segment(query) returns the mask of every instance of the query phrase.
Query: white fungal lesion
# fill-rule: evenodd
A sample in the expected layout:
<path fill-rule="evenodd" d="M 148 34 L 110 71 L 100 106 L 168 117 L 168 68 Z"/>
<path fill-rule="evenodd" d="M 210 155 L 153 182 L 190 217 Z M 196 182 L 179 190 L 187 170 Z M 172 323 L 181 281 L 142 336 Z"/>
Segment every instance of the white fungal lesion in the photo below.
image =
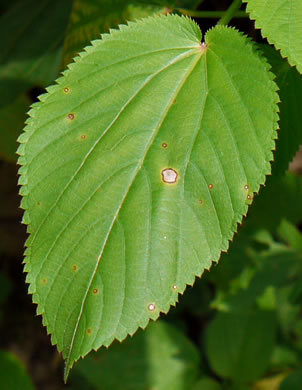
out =
<path fill-rule="evenodd" d="M 167 168 L 163 170 L 162 171 L 161 173 L 163 182 L 170 184 L 176 183 L 178 179 L 178 173 L 172 168 Z"/>
<path fill-rule="evenodd" d="M 155 311 L 156 307 L 157 306 L 153 303 L 150 303 L 148 306 L 148 310 L 152 312 Z"/>

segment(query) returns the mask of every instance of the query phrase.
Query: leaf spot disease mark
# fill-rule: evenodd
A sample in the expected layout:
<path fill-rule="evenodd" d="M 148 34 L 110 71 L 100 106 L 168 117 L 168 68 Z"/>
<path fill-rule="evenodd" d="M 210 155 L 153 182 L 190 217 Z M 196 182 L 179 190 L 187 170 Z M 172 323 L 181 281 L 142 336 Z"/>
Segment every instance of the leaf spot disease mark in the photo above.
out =
<path fill-rule="evenodd" d="M 151 311 L 155 311 L 156 307 L 157 306 L 153 303 L 152 303 L 148 305 L 148 310 Z"/>
<path fill-rule="evenodd" d="M 162 145 L 162 149 L 163 147 L 164 149 L 168 147 L 168 144 L 166 143 L 162 143 L 161 147 Z"/>
<path fill-rule="evenodd" d="M 84 140 L 88 137 L 86 136 L 88 135 L 84 134 L 82 136 L 81 134 L 81 139 Z"/>
<path fill-rule="evenodd" d="M 64 90 L 65 93 L 69 93 L 70 91 L 71 90 L 67 87 L 65 87 Z"/>
<path fill-rule="evenodd" d="M 90 335 L 92 334 L 92 329 L 88 328 L 90 329 L 87 329 L 87 334 Z"/>
<path fill-rule="evenodd" d="M 93 289 L 93 294 L 96 295 L 98 294 L 99 290 L 96 288 Z"/>
<path fill-rule="evenodd" d="M 45 278 L 44 277 L 41 281 L 43 285 L 46 285 L 47 283 L 47 279 Z"/>
<path fill-rule="evenodd" d="M 247 195 L 247 199 L 250 200 L 252 199 L 251 195 Z"/>
<path fill-rule="evenodd" d="M 198 202 L 201 206 L 203 204 L 203 200 L 200 199 Z"/>
<path fill-rule="evenodd" d="M 37 202 L 37 206 L 40 206 L 42 204 L 39 202 Z"/>
<path fill-rule="evenodd" d="M 178 174 L 174 169 L 170 168 L 166 168 L 161 172 L 162 176 L 163 182 L 170 184 L 176 183 L 178 179 Z"/>
<path fill-rule="evenodd" d="M 244 187 L 245 190 L 248 190 L 250 188 L 248 187 L 250 186 L 246 185 Z"/>
<path fill-rule="evenodd" d="M 67 117 L 69 120 L 73 120 L 75 116 L 73 113 L 69 113 L 67 116 Z"/>
<path fill-rule="evenodd" d="M 213 189 L 214 185 L 213 187 L 213 184 L 209 184 L 208 187 L 210 190 Z"/>
<path fill-rule="evenodd" d="M 73 271 L 77 271 L 78 269 L 77 265 L 73 265 L 72 268 Z"/>

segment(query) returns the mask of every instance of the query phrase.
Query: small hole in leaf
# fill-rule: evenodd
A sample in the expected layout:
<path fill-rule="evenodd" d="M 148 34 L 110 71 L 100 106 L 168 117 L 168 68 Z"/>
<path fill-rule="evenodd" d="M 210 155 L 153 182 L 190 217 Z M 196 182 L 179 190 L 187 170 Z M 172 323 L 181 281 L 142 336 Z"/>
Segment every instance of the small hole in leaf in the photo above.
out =
<path fill-rule="evenodd" d="M 175 292 L 177 289 L 177 285 L 173 285 L 173 287 L 172 287 Z"/>
<path fill-rule="evenodd" d="M 81 134 L 81 139 L 84 140 L 88 137 L 86 136 L 88 135 L 84 134 L 82 136 Z"/>
<path fill-rule="evenodd" d="M 247 199 L 250 200 L 252 199 L 251 195 L 247 195 Z"/>
<path fill-rule="evenodd" d="M 162 143 L 162 148 L 164 148 L 164 149 L 168 147 L 168 144 L 166 143 Z"/>
<path fill-rule="evenodd" d="M 162 176 L 163 182 L 170 184 L 176 183 L 178 178 L 178 174 L 175 170 L 171 168 L 166 168 L 168 169 L 165 169 L 161 172 Z"/>
<path fill-rule="evenodd" d="M 250 186 L 246 185 L 244 187 L 245 190 L 248 190 L 250 188 L 248 187 Z"/>
<path fill-rule="evenodd" d="M 154 303 L 152 303 L 148 305 L 148 310 L 151 311 L 155 311 L 156 307 Z"/>
<path fill-rule="evenodd" d="M 64 90 L 65 93 L 69 93 L 70 89 L 67 87 L 65 87 Z"/>
<path fill-rule="evenodd" d="M 213 187 L 213 184 L 209 184 L 208 187 L 210 190 L 213 189 L 214 185 Z"/>
<path fill-rule="evenodd" d="M 96 295 L 98 294 L 99 290 L 96 288 L 93 289 L 93 294 Z"/>
<path fill-rule="evenodd" d="M 73 113 L 69 113 L 67 116 L 67 117 L 69 120 L 73 120 L 75 116 L 74 115 Z"/>

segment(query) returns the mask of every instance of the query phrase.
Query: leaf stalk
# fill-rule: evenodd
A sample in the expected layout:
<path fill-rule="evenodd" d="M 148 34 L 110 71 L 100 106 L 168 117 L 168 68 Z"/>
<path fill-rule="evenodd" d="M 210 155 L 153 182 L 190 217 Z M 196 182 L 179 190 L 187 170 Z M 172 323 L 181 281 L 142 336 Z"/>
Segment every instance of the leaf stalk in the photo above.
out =
<path fill-rule="evenodd" d="M 217 24 L 220 25 L 227 25 L 234 17 L 238 11 L 242 4 L 242 0 L 234 0 L 230 6 L 225 12 L 224 14 L 220 19 Z"/>

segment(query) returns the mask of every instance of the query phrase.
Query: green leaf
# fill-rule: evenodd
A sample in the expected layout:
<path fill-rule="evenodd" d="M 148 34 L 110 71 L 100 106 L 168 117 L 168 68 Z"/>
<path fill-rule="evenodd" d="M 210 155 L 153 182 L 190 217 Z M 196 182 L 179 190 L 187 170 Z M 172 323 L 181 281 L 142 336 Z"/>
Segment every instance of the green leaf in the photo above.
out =
<path fill-rule="evenodd" d="M 297 250 L 298 251 L 302 251 L 302 235 L 298 228 L 296 226 L 284 219 L 283 219 L 280 224 L 279 228 L 278 229 L 278 234 L 281 239 L 285 242 L 292 248 Z"/>
<path fill-rule="evenodd" d="M 254 258 L 254 265 L 245 268 L 241 274 L 234 280 L 230 283 L 229 290 L 222 292 L 218 290 L 218 296 L 212 304 L 212 307 L 225 310 L 240 311 L 252 306 L 257 302 L 260 307 L 275 307 L 274 291 L 273 287 L 279 288 L 285 285 L 292 285 L 294 276 L 301 273 L 301 262 L 300 255 L 284 246 L 276 243 L 271 249 L 261 252 L 256 252 L 250 257 Z M 246 256 L 241 259 L 242 263 L 249 264 L 250 258 Z M 226 256 L 222 261 L 234 261 L 232 253 L 230 257 Z M 249 252 L 251 252 L 251 247 L 249 247 Z"/>
<path fill-rule="evenodd" d="M 301 0 L 242 0 L 248 3 L 247 12 L 250 13 L 250 18 L 256 21 L 256 27 L 261 29 L 262 36 L 268 39 L 269 43 L 274 44 L 276 48 L 280 50 L 283 57 L 287 57 L 289 62 L 292 66 L 296 66 L 300 73 L 302 73 L 302 22 L 302 4 Z"/>
<path fill-rule="evenodd" d="M 206 349 L 207 355 L 211 368 L 219 375 L 224 378 L 228 378 L 239 383 L 246 383 L 261 377 L 265 372 L 269 364 L 275 341 L 277 324 L 275 312 L 271 311 L 253 310 L 242 312 L 218 313 L 212 322 L 210 323 L 206 333 Z"/>
<path fill-rule="evenodd" d="M 301 388 L 302 386 L 302 370 L 300 369 L 291 374 L 287 377 L 284 380 L 280 385 L 280 390 L 296 390 Z"/>
<path fill-rule="evenodd" d="M 62 43 L 72 4 L 71 0 L 41 0 L 37 2 L 36 0 L 21 0 L 0 18 L 0 35 L 7 38 L 2 41 L 0 56 L 0 88 L 1 92 L 0 101 L 0 106 L 12 103 L 17 97 L 28 89 L 35 85 L 45 86 L 52 82 L 58 74 L 59 65 L 61 61 Z"/>
<path fill-rule="evenodd" d="M 287 173 L 284 177 L 280 177 L 272 181 L 264 188 L 256 199 L 249 212 L 249 217 L 246 226 L 247 231 L 258 230 L 259 228 L 266 229 L 273 233 L 277 231 L 282 219 L 286 219 L 294 224 L 295 224 L 301 221 L 302 209 L 302 204 L 301 200 L 302 196 L 302 180 L 301 176 L 291 173 Z"/>
<path fill-rule="evenodd" d="M 10 353 L 4 351 L 0 351 L 0 370 L 1 386 L 1 390 L 34 390 L 34 387 L 30 378 L 27 374 L 25 368 L 22 363 L 17 357 Z"/>
<path fill-rule="evenodd" d="M 118 27 L 118 24 L 124 23 L 128 20 L 134 20 L 141 17 L 147 16 L 162 10 L 161 6 L 152 5 L 152 1 L 143 3 L 138 7 L 132 4 L 135 1 L 127 0 L 74 0 L 73 5 L 72 12 L 65 39 L 64 44 L 63 64 L 65 66 L 70 63 L 74 56 L 80 52 L 91 40 L 99 38 L 101 33 L 109 32 L 110 28 Z"/>
<path fill-rule="evenodd" d="M 273 47 L 266 45 L 261 45 L 261 49 L 264 53 L 272 67 L 272 71 L 276 76 L 276 82 L 279 88 L 279 95 L 281 101 L 279 105 L 280 111 L 280 127 L 272 170 L 275 177 L 284 174 L 302 142 L 302 112 L 301 108 L 302 94 L 302 78 L 296 69 L 289 66 L 288 62 L 281 57 L 278 51 L 274 50 Z"/>
<path fill-rule="evenodd" d="M 294 367 L 298 365 L 299 365 L 300 359 L 299 354 L 294 350 L 284 345 L 276 345 L 273 352 L 271 362 L 271 366 L 274 370 L 275 371 L 279 371 L 284 370 L 285 367 Z"/>
<path fill-rule="evenodd" d="M 190 390 L 221 390 L 221 387 L 218 382 L 211 378 L 205 377 L 201 379 L 193 386 L 194 387 Z"/>
<path fill-rule="evenodd" d="M 267 65 L 247 39 L 233 29 L 222 26 L 210 30 L 205 37 L 206 43 L 200 44 L 201 33 L 197 25 L 188 18 L 171 15 L 150 18 L 121 27 L 93 43 L 58 81 L 30 112 L 30 119 L 24 133 L 20 136 L 19 159 L 23 199 L 22 207 L 27 210 L 22 221 L 29 224 L 25 268 L 34 302 L 39 304 L 38 313 L 43 315 L 44 322 L 67 362 L 67 373 L 73 362 L 90 351 L 124 338 L 168 310 L 185 288 L 228 248 L 228 244 L 247 209 L 253 193 L 258 191 L 269 171 L 276 134 L 278 95 Z"/>
<path fill-rule="evenodd" d="M 172 326 L 162 321 L 150 324 L 145 332 L 141 331 L 136 334 L 132 339 L 128 339 L 121 344 L 116 342 L 108 351 L 103 349 L 81 361 L 76 366 L 75 372 L 79 371 L 86 380 L 97 389 L 104 390 L 139 390 L 144 389 L 165 390 L 169 389 L 178 390 L 183 390 L 190 389 L 195 382 L 199 374 L 199 355 L 198 351 L 194 346 L 182 333 Z M 114 367 L 114 375 L 112 375 L 112 367 Z"/>
<path fill-rule="evenodd" d="M 196 8 L 200 0 L 74 0 L 72 12 L 64 43 L 63 65 L 65 66 L 70 63 L 74 56 L 83 50 L 86 45 L 92 40 L 99 38 L 101 33 L 108 32 L 112 28 L 116 28 L 119 24 L 126 23 L 126 21 L 134 21 L 141 18 L 162 13 L 166 13 L 170 11 L 175 7 L 187 7 L 191 9 Z"/>
<path fill-rule="evenodd" d="M 17 147 L 17 139 L 24 125 L 26 117 L 26 111 L 28 110 L 30 103 L 29 99 L 25 96 L 20 96 L 16 101 L 11 104 L 6 106 L 0 107 L 0 158 L 10 161 L 16 161 L 17 157 L 16 153 Z"/>

